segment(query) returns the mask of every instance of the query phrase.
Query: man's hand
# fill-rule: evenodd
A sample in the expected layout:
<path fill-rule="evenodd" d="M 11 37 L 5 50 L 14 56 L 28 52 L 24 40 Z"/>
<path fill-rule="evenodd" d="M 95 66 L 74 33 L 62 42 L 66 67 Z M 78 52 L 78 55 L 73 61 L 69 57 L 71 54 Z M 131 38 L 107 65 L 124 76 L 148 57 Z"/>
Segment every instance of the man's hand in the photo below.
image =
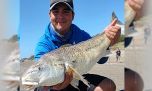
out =
<path fill-rule="evenodd" d="M 139 19 L 141 17 L 142 13 L 142 7 L 144 3 L 144 0 L 126 0 L 129 5 L 136 13 L 135 19 Z"/>
<path fill-rule="evenodd" d="M 116 25 L 117 21 L 117 19 L 115 19 L 111 22 L 110 26 L 109 24 L 108 26 L 105 30 L 105 33 L 108 38 L 111 42 L 110 46 L 114 45 L 118 40 L 120 36 L 121 32 L 121 28 L 120 27 Z"/>
<path fill-rule="evenodd" d="M 56 90 L 60 90 L 65 88 L 69 85 L 73 78 L 73 73 L 71 72 L 66 72 L 65 74 L 65 78 L 63 82 L 53 86 L 52 89 Z"/>

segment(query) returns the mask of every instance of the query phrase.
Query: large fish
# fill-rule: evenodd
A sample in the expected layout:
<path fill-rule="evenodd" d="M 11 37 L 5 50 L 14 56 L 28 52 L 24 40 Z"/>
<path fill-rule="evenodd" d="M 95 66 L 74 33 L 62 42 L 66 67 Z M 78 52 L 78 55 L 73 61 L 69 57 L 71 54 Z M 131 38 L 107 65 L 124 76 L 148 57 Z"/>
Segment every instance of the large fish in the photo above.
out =
<path fill-rule="evenodd" d="M 79 43 L 74 45 L 61 47 L 57 49 L 43 55 L 38 62 L 31 66 L 25 73 L 22 77 L 22 85 L 26 85 L 30 86 L 30 85 L 35 87 L 44 86 L 50 86 L 55 85 L 64 81 L 64 78 L 65 72 L 72 72 L 73 74 L 73 79 L 71 83 L 72 86 L 77 87 L 78 83 L 78 80 L 80 80 L 84 82 L 87 86 L 89 86 L 88 82 L 82 77 L 82 75 L 88 72 L 96 63 L 98 61 L 104 56 L 107 54 L 107 51 L 106 51 L 110 44 L 110 41 L 105 34 L 106 33 L 101 33 L 86 41 L 83 41 Z"/>

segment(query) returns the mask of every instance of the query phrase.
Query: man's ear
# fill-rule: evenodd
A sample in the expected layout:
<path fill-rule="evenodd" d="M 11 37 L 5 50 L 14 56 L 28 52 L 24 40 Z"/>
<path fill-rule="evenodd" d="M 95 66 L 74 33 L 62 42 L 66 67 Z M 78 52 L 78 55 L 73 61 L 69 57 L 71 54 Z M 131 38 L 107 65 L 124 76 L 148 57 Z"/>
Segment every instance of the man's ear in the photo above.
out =
<path fill-rule="evenodd" d="M 49 14 L 49 17 L 51 17 L 51 11 L 47 14 Z"/>
<path fill-rule="evenodd" d="M 75 13 L 73 11 L 72 13 L 73 14 L 72 18 L 73 16 L 72 20 L 74 20 Z"/>

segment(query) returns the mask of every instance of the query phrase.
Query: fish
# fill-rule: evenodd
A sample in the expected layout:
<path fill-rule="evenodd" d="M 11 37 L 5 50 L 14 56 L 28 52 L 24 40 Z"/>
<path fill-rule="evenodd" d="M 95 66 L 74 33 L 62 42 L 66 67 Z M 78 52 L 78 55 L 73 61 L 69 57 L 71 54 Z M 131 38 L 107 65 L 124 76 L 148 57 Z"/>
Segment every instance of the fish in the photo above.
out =
<path fill-rule="evenodd" d="M 36 64 L 31 67 L 30 68 L 22 77 L 22 84 L 25 85 L 34 85 L 35 87 L 42 86 L 51 86 L 55 85 L 64 81 L 64 76 L 65 72 L 72 72 L 74 76 L 73 75 L 73 80 L 71 83 L 72 86 L 76 87 L 78 84 L 78 80 L 80 80 L 84 82 L 87 86 L 89 86 L 88 82 L 82 77 L 82 75 L 88 72 L 97 62 L 101 58 L 106 55 L 106 50 L 109 46 L 110 45 L 110 41 L 104 33 L 102 34 L 96 35 L 96 36 L 86 41 L 81 42 L 77 44 L 66 47 L 61 47 L 48 53 L 44 54 Z"/>
<path fill-rule="evenodd" d="M 35 88 L 41 86 L 52 86 L 63 82 L 64 81 L 64 77 L 66 72 L 72 72 L 73 76 L 73 80 L 71 81 L 71 85 L 77 88 L 78 84 L 79 79 L 80 80 L 89 87 L 90 86 L 87 80 L 84 79 L 82 75 L 87 73 L 99 60 L 107 54 L 108 54 L 107 49 L 110 45 L 111 41 L 108 38 L 104 32 L 99 34 L 98 34 L 90 39 L 86 40 L 74 45 L 70 45 L 62 47 L 59 48 L 45 54 L 36 62 L 21 76 L 22 84 L 24 86 L 33 86 L 33 88 Z"/>
<path fill-rule="evenodd" d="M 124 25 L 118 18 L 115 12 L 113 11 L 112 13 L 111 22 L 115 19 L 117 19 L 117 25 L 120 26 L 120 25 Z"/>

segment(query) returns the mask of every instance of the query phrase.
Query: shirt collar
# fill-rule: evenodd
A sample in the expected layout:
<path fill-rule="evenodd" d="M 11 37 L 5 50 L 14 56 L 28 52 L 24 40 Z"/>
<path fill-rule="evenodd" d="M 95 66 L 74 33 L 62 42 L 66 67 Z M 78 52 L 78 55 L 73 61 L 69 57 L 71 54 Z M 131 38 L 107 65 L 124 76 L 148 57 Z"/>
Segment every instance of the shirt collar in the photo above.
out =
<path fill-rule="evenodd" d="M 50 24 L 50 28 L 49 26 L 50 32 L 51 33 L 53 38 L 52 39 L 53 41 L 60 42 L 68 42 L 70 40 L 72 33 L 72 31 L 71 27 L 69 32 L 68 32 L 64 35 L 62 35 L 57 32 L 56 31 L 53 26 L 51 22 Z"/>

